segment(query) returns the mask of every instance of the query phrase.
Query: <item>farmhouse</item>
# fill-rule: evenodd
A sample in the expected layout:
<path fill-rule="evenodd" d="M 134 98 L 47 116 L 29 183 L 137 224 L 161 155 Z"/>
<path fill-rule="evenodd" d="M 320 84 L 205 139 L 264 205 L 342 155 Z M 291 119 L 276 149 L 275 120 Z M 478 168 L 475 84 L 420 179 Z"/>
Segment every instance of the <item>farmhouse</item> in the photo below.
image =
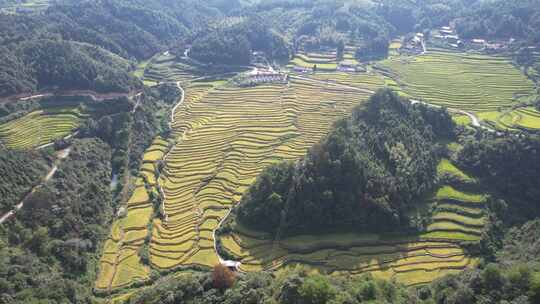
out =
<path fill-rule="evenodd" d="M 236 80 L 237 84 L 240 86 L 255 86 L 260 84 L 277 83 L 286 83 L 288 78 L 288 74 L 277 72 L 272 69 L 254 69 L 254 70 L 246 74 Z"/>
<path fill-rule="evenodd" d="M 422 33 L 416 33 L 416 34 L 407 40 L 402 48 L 403 51 L 418 54 L 423 52 L 424 34 Z"/>
<path fill-rule="evenodd" d="M 484 45 L 486 44 L 486 40 L 484 39 L 472 39 L 471 42 L 473 44 L 480 45 Z"/>

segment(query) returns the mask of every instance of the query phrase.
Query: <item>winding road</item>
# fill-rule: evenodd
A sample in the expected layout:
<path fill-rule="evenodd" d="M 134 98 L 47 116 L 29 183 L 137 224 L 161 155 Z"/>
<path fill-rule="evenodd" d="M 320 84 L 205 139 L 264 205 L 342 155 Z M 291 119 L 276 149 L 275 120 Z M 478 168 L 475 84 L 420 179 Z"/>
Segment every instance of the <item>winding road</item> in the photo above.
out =
<path fill-rule="evenodd" d="M 141 91 L 137 91 L 128 93 L 99 93 L 94 91 L 82 90 L 73 90 L 71 91 L 65 91 L 56 93 L 46 92 L 28 96 L 20 95 L 16 95 L 8 97 L 0 98 L 0 103 L 14 102 L 19 101 L 26 101 L 39 98 L 58 96 L 59 97 L 74 97 L 79 96 L 88 97 L 97 102 L 115 98 L 122 97 L 132 98 L 138 96 L 143 93 Z"/>

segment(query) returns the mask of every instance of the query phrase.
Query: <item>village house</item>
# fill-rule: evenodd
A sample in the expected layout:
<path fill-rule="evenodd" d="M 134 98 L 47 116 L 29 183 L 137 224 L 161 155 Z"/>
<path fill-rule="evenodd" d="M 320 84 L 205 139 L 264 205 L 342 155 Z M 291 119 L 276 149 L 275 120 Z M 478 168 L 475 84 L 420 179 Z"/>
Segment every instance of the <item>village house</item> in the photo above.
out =
<path fill-rule="evenodd" d="M 473 44 L 480 45 L 484 46 L 486 44 L 486 40 L 484 39 L 472 39 L 471 42 Z"/>
<path fill-rule="evenodd" d="M 288 75 L 284 73 L 277 72 L 272 69 L 255 69 L 237 80 L 237 84 L 240 86 L 254 86 L 262 84 L 275 83 L 286 83 L 288 79 Z"/>

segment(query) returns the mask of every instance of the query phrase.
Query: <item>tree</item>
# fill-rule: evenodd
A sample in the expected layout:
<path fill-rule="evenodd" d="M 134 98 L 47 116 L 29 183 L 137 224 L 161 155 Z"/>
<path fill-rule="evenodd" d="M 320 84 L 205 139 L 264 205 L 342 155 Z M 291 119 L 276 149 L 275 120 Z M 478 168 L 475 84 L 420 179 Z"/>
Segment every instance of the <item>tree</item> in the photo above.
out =
<path fill-rule="evenodd" d="M 343 41 L 341 39 L 338 43 L 338 45 L 336 51 L 336 56 L 338 61 L 339 61 L 343 60 L 344 56 L 345 45 Z"/>
<path fill-rule="evenodd" d="M 329 301 L 336 296 L 336 289 L 330 283 L 326 277 L 319 275 L 306 279 L 300 288 L 299 292 L 302 298 L 304 303 L 309 304 L 325 304 Z"/>
<path fill-rule="evenodd" d="M 212 281 L 214 288 L 221 289 L 221 290 L 231 288 L 234 284 L 236 280 L 236 277 L 234 273 L 229 268 L 224 265 L 220 264 L 219 264 L 215 266 L 214 266 L 212 274 Z"/>

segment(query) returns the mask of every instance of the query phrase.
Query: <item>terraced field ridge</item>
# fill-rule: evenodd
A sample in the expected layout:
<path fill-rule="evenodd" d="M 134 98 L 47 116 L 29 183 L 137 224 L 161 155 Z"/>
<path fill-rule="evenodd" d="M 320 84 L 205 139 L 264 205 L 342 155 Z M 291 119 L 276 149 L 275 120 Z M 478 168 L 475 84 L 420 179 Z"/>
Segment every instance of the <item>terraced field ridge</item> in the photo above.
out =
<path fill-rule="evenodd" d="M 178 65 L 171 59 L 162 56 L 144 68 L 144 77 L 156 81 L 182 81 L 185 94 L 184 102 L 175 109 L 171 125 L 172 131 L 168 142 L 174 143 L 170 150 L 151 148 L 145 154 L 137 189 L 128 203 L 127 215 L 115 223 L 103 254 L 100 276 L 96 284 L 97 290 L 113 290 L 149 279 L 150 268 L 165 272 L 196 266 L 208 268 L 220 262 L 215 247 L 215 231 L 259 174 L 266 166 L 285 160 L 295 160 L 304 155 L 309 148 L 327 134 L 333 122 L 348 115 L 353 106 L 368 98 L 371 92 L 388 84 L 389 77 L 372 72 L 348 74 L 337 72 L 318 73 L 305 78 L 293 76 L 288 84 L 275 84 L 244 88 L 233 87 L 225 80 L 200 80 L 184 67 Z M 368 272 L 381 277 L 394 278 L 408 285 L 422 284 L 449 273 L 457 272 L 475 264 L 476 260 L 469 258 L 458 244 L 463 241 L 477 241 L 483 228 L 485 196 L 450 184 L 445 184 L 433 194 L 432 202 L 435 206 L 432 221 L 424 235 L 409 236 L 351 235 L 304 236 L 281 240 L 278 245 L 266 235 L 240 227 L 233 232 L 220 238 L 224 248 L 241 262 L 243 271 L 271 270 L 293 264 L 307 264 L 329 272 L 358 274 Z M 474 184 L 474 179 L 462 172 L 449 160 L 443 160 L 439 167 L 440 174 L 454 175 L 463 181 L 463 185 Z M 154 218 L 149 197 L 162 193 L 161 216 Z M 147 248 L 149 265 L 143 265 L 138 254 L 141 248 Z M 164 165 L 160 175 L 155 174 L 156 164 L 162 160 Z"/>
<path fill-rule="evenodd" d="M 460 53 L 438 50 L 431 50 L 426 54 L 414 57 L 393 57 L 380 63 L 379 67 L 396 82 L 400 90 L 412 97 L 429 103 L 472 112 L 481 112 L 498 111 L 516 104 L 519 98 L 534 94 L 534 83 L 528 79 L 516 68 L 512 65 L 510 59 L 502 56 L 489 56 L 477 54 Z"/>
<path fill-rule="evenodd" d="M 68 106 L 61 107 L 53 107 L 37 110 L 27 114 L 21 117 L 0 125 L 0 141 L 9 148 L 14 149 L 28 149 L 47 144 L 71 134 L 74 130 L 78 128 L 87 115 L 80 113 L 76 107 Z"/>
<path fill-rule="evenodd" d="M 140 253 L 148 239 L 150 232 L 149 228 L 154 214 L 153 198 L 160 196 L 156 181 L 157 177 L 157 161 L 162 159 L 169 148 L 169 143 L 158 136 L 153 142 L 151 146 L 145 151 L 143 163 L 140 169 L 138 178 L 135 183 L 135 188 L 131 196 L 119 213 L 118 217 L 113 223 L 109 237 L 105 242 L 100 261 L 99 273 L 94 288 L 99 291 L 108 291 L 129 286 L 135 283 L 147 281 L 150 277 L 150 267 L 142 263 Z"/>
<path fill-rule="evenodd" d="M 502 131 L 507 130 L 515 130 L 536 131 L 540 129 L 540 113 L 535 107 L 522 107 L 515 109 L 502 112 L 488 112 L 480 113 L 479 117 L 487 124 L 494 128 Z"/>
<path fill-rule="evenodd" d="M 432 202 L 435 206 L 431 224 L 427 228 L 427 232 L 421 235 L 407 235 L 347 234 L 305 235 L 286 238 L 276 241 L 270 234 L 250 230 L 238 223 L 234 223 L 234 231 L 226 234 L 220 238 L 224 250 L 241 261 L 240 270 L 245 271 L 253 271 L 274 270 L 287 265 L 303 264 L 311 266 L 331 274 L 356 274 L 369 273 L 380 278 L 395 279 L 406 285 L 416 285 L 428 283 L 447 274 L 458 272 L 477 263 L 476 259 L 468 257 L 459 243 L 465 241 L 478 241 L 485 222 L 484 207 L 485 196 L 481 194 L 461 192 L 449 185 L 442 185 L 433 195 Z M 474 183 L 474 179 L 460 170 L 449 159 L 443 159 L 438 167 L 438 175 L 451 175 L 465 184 Z"/>
<path fill-rule="evenodd" d="M 173 135 L 177 143 L 166 157 L 165 169 L 159 180 L 165 195 L 164 207 L 165 219 L 155 219 L 150 247 L 150 259 L 152 266 L 161 269 L 170 269 L 183 266 L 202 266 L 211 267 L 219 262 L 214 247 L 214 232 L 219 223 L 266 166 L 282 160 L 293 160 L 301 156 L 326 133 L 335 120 L 348 114 L 352 107 L 369 96 L 330 85 L 324 86 L 304 80 L 293 80 L 290 84 L 261 86 L 250 88 L 238 88 L 195 82 L 185 88 L 186 100 L 176 111 Z"/>
<path fill-rule="evenodd" d="M 462 241 L 478 241 L 487 221 L 485 211 L 486 194 L 470 189 L 476 189 L 475 185 L 476 181 L 473 177 L 469 176 L 457 167 L 448 159 L 443 159 L 438 166 L 438 172 L 439 176 L 448 175 L 459 181 L 453 185 L 447 184 L 442 184 L 433 195 L 432 200 L 434 212 L 432 218 L 432 222 L 427 228 L 427 232 L 421 236 L 427 238 L 435 238 L 448 239 Z"/>
<path fill-rule="evenodd" d="M 417 238 L 395 238 L 376 235 L 338 234 L 319 235 L 315 236 L 307 235 L 283 239 L 276 246 L 269 235 L 258 232 L 250 231 L 237 225 L 235 233 L 224 236 L 221 240 L 223 245 L 228 252 L 239 258 L 241 262 L 240 268 L 244 271 L 251 271 L 274 270 L 287 265 L 303 264 L 319 269 L 324 272 L 335 274 L 357 274 L 370 273 L 376 277 L 388 279 L 395 279 L 407 285 L 415 285 L 428 283 L 439 277 L 460 271 L 475 264 L 476 260 L 466 256 L 462 248 L 456 243 L 443 240 L 432 240 Z"/>
<path fill-rule="evenodd" d="M 324 71 L 336 71 L 338 64 L 335 54 L 325 53 L 298 53 L 291 61 L 288 66 L 290 68 L 297 67 L 311 70 L 316 64 L 317 70 Z"/>
<path fill-rule="evenodd" d="M 141 79 L 147 85 L 151 86 L 161 82 L 175 82 L 179 81 L 184 82 L 191 81 L 204 77 L 220 75 L 224 77 L 225 75 L 245 70 L 245 68 L 232 66 L 207 66 L 188 58 L 179 58 L 172 54 L 167 52 L 157 55 L 147 62 L 143 62 L 139 65 L 135 75 Z"/>

